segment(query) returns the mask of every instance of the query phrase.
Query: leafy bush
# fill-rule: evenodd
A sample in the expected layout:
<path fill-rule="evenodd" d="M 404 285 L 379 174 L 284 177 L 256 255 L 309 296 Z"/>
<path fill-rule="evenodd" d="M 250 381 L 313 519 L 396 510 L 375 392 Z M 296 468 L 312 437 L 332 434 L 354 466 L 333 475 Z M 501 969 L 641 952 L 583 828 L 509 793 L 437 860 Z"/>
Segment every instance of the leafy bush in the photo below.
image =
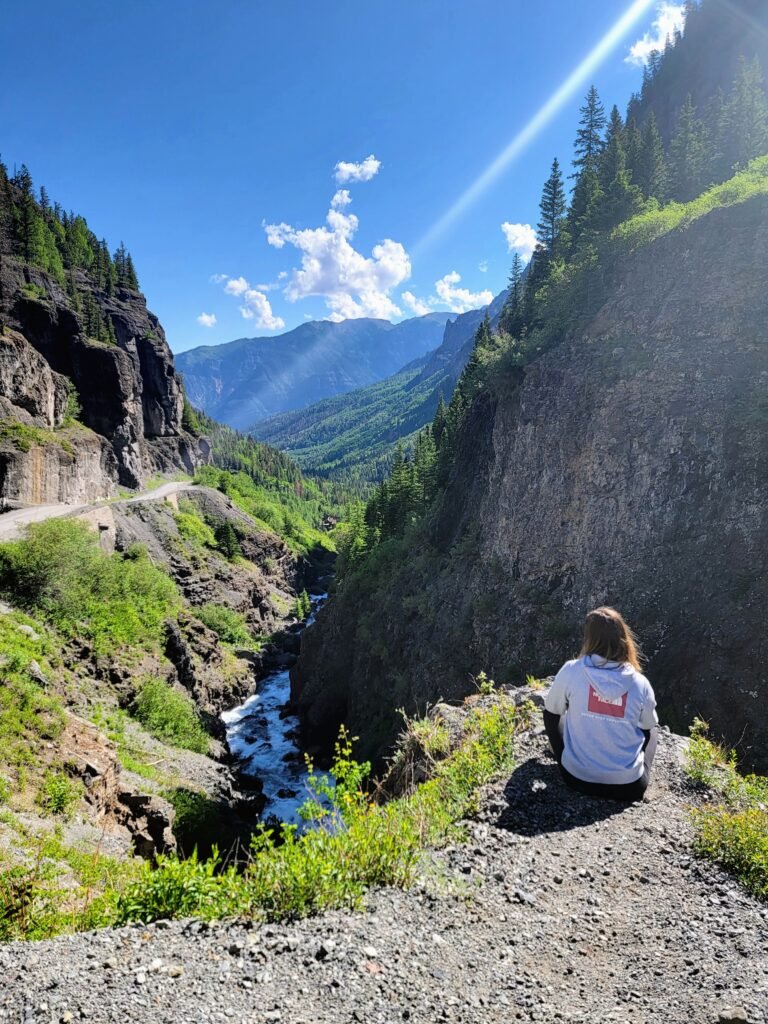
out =
<path fill-rule="evenodd" d="M 2 685 L 0 685 L 0 763 L 5 765 L 15 783 L 11 788 L 22 788 L 23 776 L 27 768 L 37 763 L 42 743 L 58 738 L 64 726 L 65 712 L 59 699 L 45 692 L 38 679 L 52 673 L 51 662 L 51 645 L 39 623 L 33 623 L 38 629 L 31 635 L 21 630 L 20 626 L 30 627 L 33 621 L 17 612 L 10 615 L 0 615 L 0 660 Z"/>
<path fill-rule="evenodd" d="M 251 633 L 243 615 L 225 605 L 207 604 L 195 609 L 196 616 L 207 626 L 214 631 L 221 640 L 227 643 L 245 648 L 253 648 L 258 647 L 258 642 Z"/>
<path fill-rule="evenodd" d="M 618 226 L 613 233 L 612 240 L 624 250 L 632 250 L 644 246 L 675 229 L 686 227 L 714 209 L 732 206 L 759 195 L 768 195 L 768 155 L 751 161 L 746 168 L 724 183 L 714 186 L 692 201 L 685 203 L 672 202 L 661 208 L 653 208 Z"/>
<path fill-rule="evenodd" d="M 155 678 L 149 678 L 143 684 L 134 702 L 133 712 L 138 721 L 155 737 L 172 745 L 200 753 L 207 753 L 209 744 L 208 737 L 197 715 L 193 702 L 187 695 L 176 690 L 166 682 Z"/>
<path fill-rule="evenodd" d="M 707 739 L 708 725 L 697 718 L 693 726 L 686 756 L 686 772 L 694 781 L 717 791 L 723 801 L 719 806 L 694 809 L 692 813 L 696 833 L 695 849 L 698 854 L 714 861 L 733 873 L 748 891 L 763 899 L 768 898 L 768 779 L 755 775 L 740 775 L 737 770 L 735 752 L 727 750 Z"/>
<path fill-rule="evenodd" d="M 82 787 L 67 775 L 65 771 L 51 769 L 44 776 L 38 795 L 38 803 L 47 813 L 68 817 L 72 812 L 82 793 Z"/>
<path fill-rule="evenodd" d="M 190 502 L 180 503 L 180 509 L 174 516 L 175 522 L 182 537 L 193 545 L 199 547 L 207 547 L 212 549 L 216 547 L 216 539 L 212 529 L 197 512 Z"/>
<path fill-rule="evenodd" d="M 52 519 L 28 526 L 26 539 L 5 544 L 0 547 L 0 590 L 13 596 L 15 602 L 42 615 L 66 635 L 88 638 L 97 654 L 109 652 L 120 646 L 150 646 L 161 640 L 163 621 L 181 605 L 174 582 L 141 552 L 107 555 L 100 549 L 96 535 L 86 524 L 75 520 Z"/>

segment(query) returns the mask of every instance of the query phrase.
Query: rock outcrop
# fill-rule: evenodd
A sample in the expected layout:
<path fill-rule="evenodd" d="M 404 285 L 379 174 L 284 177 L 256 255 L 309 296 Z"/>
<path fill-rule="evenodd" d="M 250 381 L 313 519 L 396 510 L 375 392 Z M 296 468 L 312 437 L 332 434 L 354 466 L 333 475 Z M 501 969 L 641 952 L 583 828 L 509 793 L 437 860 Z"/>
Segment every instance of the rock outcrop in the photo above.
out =
<path fill-rule="evenodd" d="M 657 241 L 628 259 L 621 279 L 591 323 L 527 367 L 522 382 L 498 379 L 493 393 L 481 394 L 469 415 L 449 489 L 415 548 L 368 580 L 353 581 L 331 600 L 306 635 L 292 684 L 309 747 L 328 746 L 342 720 L 361 736 L 365 755 L 384 753 L 398 730 L 397 707 L 423 711 L 425 703 L 470 693 L 473 675 L 483 669 L 500 681 L 522 683 L 526 673 L 548 674 L 577 650 L 585 611 L 604 602 L 620 607 L 639 632 L 664 721 L 682 730 L 697 714 L 705 718 L 753 765 L 768 765 L 764 704 L 768 683 L 768 642 L 763 624 L 768 592 L 768 280 L 768 198 L 719 210 Z"/>
<path fill-rule="evenodd" d="M 89 295 L 113 329 L 116 344 L 97 341 L 87 335 L 84 320 L 64 290 L 46 272 L 5 256 L 0 267 L 0 316 L 4 329 L 0 337 L 0 499 L 33 503 L 89 501 L 112 495 L 118 485 L 137 489 L 153 474 L 181 469 L 191 472 L 210 458 L 207 441 L 191 436 L 182 426 L 183 392 L 162 328 L 140 293 L 118 287 L 112 295 L 95 290 L 86 275 L 75 271 L 77 295 Z"/>

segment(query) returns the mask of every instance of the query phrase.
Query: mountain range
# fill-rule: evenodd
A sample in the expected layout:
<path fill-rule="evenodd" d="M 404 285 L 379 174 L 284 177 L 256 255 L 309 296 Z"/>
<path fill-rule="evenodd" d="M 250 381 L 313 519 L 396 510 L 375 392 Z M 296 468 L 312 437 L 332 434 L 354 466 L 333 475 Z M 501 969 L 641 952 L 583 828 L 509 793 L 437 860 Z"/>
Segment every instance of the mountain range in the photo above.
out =
<path fill-rule="evenodd" d="M 385 474 L 397 442 L 406 442 L 433 417 L 441 395 L 447 400 L 472 350 L 475 334 L 485 314 L 486 308 L 464 312 L 446 324 L 440 345 L 383 380 L 345 394 L 332 397 L 306 407 L 279 414 L 254 424 L 251 432 L 255 437 L 289 452 L 302 468 L 318 476 L 339 481 L 348 486 L 363 485 L 381 478 Z M 492 323 L 496 323 L 507 295 L 504 290 L 487 308 Z"/>
<path fill-rule="evenodd" d="M 398 371 L 412 360 L 420 358 L 440 344 L 451 313 L 436 312 L 394 324 L 380 319 L 364 318 L 339 322 L 311 321 L 277 337 L 242 338 L 223 345 L 201 347 L 178 354 L 175 365 L 183 375 L 187 394 L 192 404 L 231 427 L 244 430 L 273 415 L 295 409 L 372 384 Z"/>

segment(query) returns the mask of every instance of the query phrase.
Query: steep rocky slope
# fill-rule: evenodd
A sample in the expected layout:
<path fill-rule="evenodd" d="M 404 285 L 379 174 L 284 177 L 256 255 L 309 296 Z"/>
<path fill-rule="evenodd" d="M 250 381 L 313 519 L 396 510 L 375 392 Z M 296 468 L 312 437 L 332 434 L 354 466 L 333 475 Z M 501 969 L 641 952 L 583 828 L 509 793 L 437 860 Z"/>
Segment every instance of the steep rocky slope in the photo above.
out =
<path fill-rule="evenodd" d="M 439 343 L 449 313 L 433 313 L 394 325 L 387 321 L 367 318 L 339 322 L 311 321 L 277 337 L 239 339 L 225 345 L 207 346 L 180 353 L 176 359 L 191 401 L 209 415 L 235 428 L 246 429 L 270 415 L 303 406 L 377 381 L 395 372 L 412 360 L 422 356 Z"/>
<path fill-rule="evenodd" d="M 469 693 L 472 675 L 483 669 L 498 679 L 521 683 L 526 672 L 545 674 L 575 652 L 584 612 L 600 602 L 618 605 L 639 630 L 664 721 L 683 727 L 697 714 L 710 719 L 748 761 L 765 767 L 768 760 L 763 714 L 768 646 L 763 621 L 768 591 L 768 445 L 768 280 L 768 201 L 764 197 L 716 211 L 638 251 L 624 264 L 620 280 L 590 323 L 514 376 L 498 376 L 493 390 L 480 395 L 470 413 L 451 481 L 436 513 L 409 549 L 384 550 L 324 608 L 314 629 L 307 632 L 293 681 L 308 743 L 323 747 L 331 741 L 342 719 L 361 735 L 366 753 L 381 754 L 397 730 L 397 709 Z"/>
<path fill-rule="evenodd" d="M 0 267 L 0 444 L 0 500 L 35 503 L 88 501 L 114 494 L 118 485 L 136 488 L 158 472 L 191 471 L 209 459 L 208 443 L 189 434 L 182 426 L 183 392 L 163 330 L 141 293 L 120 286 L 110 294 L 98 290 L 81 270 L 72 271 L 79 302 L 86 295 L 110 324 L 116 340 L 114 344 L 89 338 L 82 314 L 52 275 L 12 257 L 3 255 Z"/>
<path fill-rule="evenodd" d="M 23 771 L 0 755 L 0 780 L 4 785 L 0 826 L 0 874 L 32 859 L 43 837 L 58 833 L 63 845 L 46 855 L 56 868 L 55 891 L 70 888 L 68 858 L 107 855 L 124 864 L 134 851 L 145 857 L 172 850 L 209 852 L 212 841 L 229 848 L 252 827 L 261 809 L 257 783 L 252 780 L 248 792 L 241 792 L 226 749 L 221 714 L 245 700 L 266 671 L 293 658 L 277 640 L 282 628 L 295 626 L 295 596 L 311 582 L 312 567 L 215 489 L 187 486 L 157 500 L 135 499 L 96 504 L 71 515 L 96 531 L 103 554 L 145 551 L 149 562 L 173 578 L 183 599 L 164 622 L 159 640 L 132 648 L 96 649 L 86 638 L 66 636 L 43 618 L 28 618 L 15 609 L 13 593 L 0 602 L 0 669 L 26 667 L 28 682 L 43 688 L 45 699 L 54 700 L 63 728 L 31 733 Z M 136 713 L 136 700 L 150 678 L 190 701 L 207 737 L 207 752 L 191 749 L 145 724 Z M 39 795 L 49 773 L 63 771 L 76 789 L 71 813 L 53 817 Z M 247 635 L 227 643 L 203 622 L 204 608 L 235 612 Z M 237 532 L 242 555 L 228 559 L 213 543 L 211 524 L 228 524 Z M 30 691 L 31 710 L 15 706 L 13 693 L 2 705 L 9 722 L 16 713 L 37 722 L 39 714 Z M 190 801 L 195 812 L 184 817 Z"/>
<path fill-rule="evenodd" d="M 152 925 L 89 933 L 43 943 L 0 946 L 0 1019 L 15 1021 L 87 1020 L 104 1024 L 138 1018 L 164 1024 L 218 1020 L 334 1024 L 342 1020 L 389 1024 L 394 1020 L 464 1024 L 517 1021 L 624 1022 L 677 1024 L 763 1021 L 768 1010 L 768 911 L 724 874 L 692 857 L 689 805 L 705 802 L 708 794 L 693 790 L 681 771 L 682 740 L 662 734 L 654 783 L 645 802 L 622 809 L 568 792 L 540 737 L 523 738 L 515 771 L 486 788 L 476 818 L 467 824 L 469 843 L 431 852 L 424 860 L 421 881 L 413 891 L 379 890 L 369 895 L 367 913 L 334 912 L 306 921 L 263 927 L 247 922 L 160 921 Z"/>

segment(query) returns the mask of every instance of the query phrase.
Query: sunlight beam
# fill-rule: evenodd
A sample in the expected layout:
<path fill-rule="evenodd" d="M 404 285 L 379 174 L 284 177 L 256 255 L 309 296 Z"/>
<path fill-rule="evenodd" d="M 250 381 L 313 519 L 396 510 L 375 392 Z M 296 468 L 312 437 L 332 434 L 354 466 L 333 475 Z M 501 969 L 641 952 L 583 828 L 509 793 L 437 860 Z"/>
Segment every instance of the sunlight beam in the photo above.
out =
<path fill-rule="evenodd" d="M 768 28 L 764 25 L 758 22 L 756 18 L 749 14 L 745 11 L 729 0 L 720 0 L 721 5 L 733 15 L 739 18 L 753 29 L 762 34 L 768 36 Z"/>
<path fill-rule="evenodd" d="M 417 254 L 431 244 L 464 214 L 557 115 L 621 41 L 634 24 L 654 6 L 656 0 L 635 0 L 632 4 L 526 125 L 414 247 L 413 254 Z"/>

